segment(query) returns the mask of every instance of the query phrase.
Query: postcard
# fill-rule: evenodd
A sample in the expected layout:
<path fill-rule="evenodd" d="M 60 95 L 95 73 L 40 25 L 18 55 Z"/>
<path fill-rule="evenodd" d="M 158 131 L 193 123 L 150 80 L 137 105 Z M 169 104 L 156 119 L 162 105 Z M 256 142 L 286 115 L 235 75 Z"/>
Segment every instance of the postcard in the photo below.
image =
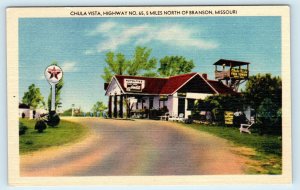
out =
<path fill-rule="evenodd" d="M 274 184 L 291 183 L 292 178 L 291 141 L 291 94 L 290 71 L 290 19 L 288 6 L 153 6 L 149 7 L 17 7 L 7 8 L 7 72 L 9 185 L 192 185 L 215 184 Z"/>

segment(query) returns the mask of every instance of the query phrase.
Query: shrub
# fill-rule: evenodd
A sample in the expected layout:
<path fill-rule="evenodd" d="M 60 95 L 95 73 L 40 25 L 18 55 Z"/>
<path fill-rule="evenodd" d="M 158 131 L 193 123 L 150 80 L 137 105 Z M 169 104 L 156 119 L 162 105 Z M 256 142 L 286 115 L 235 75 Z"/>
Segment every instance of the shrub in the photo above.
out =
<path fill-rule="evenodd" d="M 282 114 L 281 108 L 278 108 L 276 104 L 269 98 L 265 98 L 262 102 L 258 108 L 257 113 L 258 114 L 257 118 L 258 124 L 260 128 L 260 133 L 263 134 L 281 134 L 281 130 Z"/>
<path fill-rule="evenodd" d="M 46 123 L 44 121 L 40 120 L 36 122 L 35 126 L 35 130 L 36 130 L 40 133 L 42 133 L 47 127 Z"/>
<path fill-rule="evenodd" d="M 60 119 L 58 115 L 55 111 L 51 111 L 48 116 L 48 119 L 47 124 L 52 127 L 54 127 L 58 125 L 60 121 Z"/>
<path fill-rule="evenodd" d="M 20 121 L 19 124 L 19 135 L 24 135 L 28 129 L 28 127 L 23 125 Z"/>
<path fill-rule="evenodd" d="M 31 140 L 26 140 L 25 143 L 27 145 L 32 145 L 33 143 L 33 141 Z"/>

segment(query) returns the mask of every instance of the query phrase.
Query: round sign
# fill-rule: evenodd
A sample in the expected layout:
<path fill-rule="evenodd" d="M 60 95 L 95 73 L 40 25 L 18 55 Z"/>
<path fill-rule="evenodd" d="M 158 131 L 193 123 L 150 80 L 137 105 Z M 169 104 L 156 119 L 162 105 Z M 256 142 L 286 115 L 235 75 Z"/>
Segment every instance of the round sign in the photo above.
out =
<path fill-rule="evenodd" d="M 56 84 L 60 81 L 63 75 L 63 71 L 62 70 L 59 66 L 55 65 L 51 65 L 47 67 L 44 74 L 45 74 L 45 76 L 49 83 Z"/>

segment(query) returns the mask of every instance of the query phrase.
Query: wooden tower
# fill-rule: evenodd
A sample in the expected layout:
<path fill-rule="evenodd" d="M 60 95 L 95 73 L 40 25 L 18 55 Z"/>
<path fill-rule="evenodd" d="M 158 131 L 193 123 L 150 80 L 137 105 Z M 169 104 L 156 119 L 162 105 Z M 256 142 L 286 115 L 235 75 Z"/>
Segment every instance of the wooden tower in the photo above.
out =
<path fill-rule="evenodd" d="M 231 60 L 220 59 L 212 65 L 215 65 L 215 79 L 216 79 L 222 82 L 226 85 L 231 88 L 238 93 L 239 85 L 248 80 L 249 74 L 249 62 L 246 62 Z"/>

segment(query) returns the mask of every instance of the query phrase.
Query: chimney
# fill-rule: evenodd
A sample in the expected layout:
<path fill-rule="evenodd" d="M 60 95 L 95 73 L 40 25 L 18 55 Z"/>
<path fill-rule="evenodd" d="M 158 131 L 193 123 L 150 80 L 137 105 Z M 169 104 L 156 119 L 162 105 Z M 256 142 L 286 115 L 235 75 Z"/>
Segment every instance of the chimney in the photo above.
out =
<path fill-rule="evenodd" d="M 202 76 L 205 80 L 209 79 L 206 77 L 208 77 L 207 73 L 203 73 Z"/>

